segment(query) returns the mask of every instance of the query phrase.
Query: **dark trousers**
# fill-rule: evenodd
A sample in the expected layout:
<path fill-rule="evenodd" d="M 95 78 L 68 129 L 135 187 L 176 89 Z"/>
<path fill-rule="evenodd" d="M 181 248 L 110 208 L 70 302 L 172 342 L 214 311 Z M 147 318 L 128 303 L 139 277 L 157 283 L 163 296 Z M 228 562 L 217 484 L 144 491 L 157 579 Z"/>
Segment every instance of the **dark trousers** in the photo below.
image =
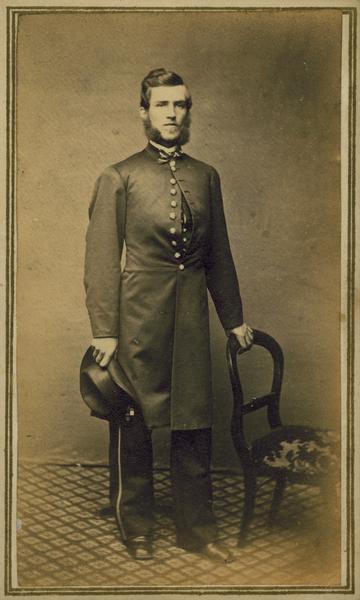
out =
<path fill-rule="evenodd" d="M 138 413 L 127 421 L 123 418 L 109 420 L 110 435 L 109 454 L 110 480 L 110 503 L 114 507 L 117 521 L 123 541 L 142 535 L 151 535 L 154 519 L 153 460 L 151 432 L 146 426 L 141 415 Z M 171 446 L 170 467 L 177 545 L 189 550 L 195 550 L 217 538 L 217 529 L 212 509 L 212 499 L 210 470 L 211 448 L 211 429 L 206 429 L 171 431 Z"/>

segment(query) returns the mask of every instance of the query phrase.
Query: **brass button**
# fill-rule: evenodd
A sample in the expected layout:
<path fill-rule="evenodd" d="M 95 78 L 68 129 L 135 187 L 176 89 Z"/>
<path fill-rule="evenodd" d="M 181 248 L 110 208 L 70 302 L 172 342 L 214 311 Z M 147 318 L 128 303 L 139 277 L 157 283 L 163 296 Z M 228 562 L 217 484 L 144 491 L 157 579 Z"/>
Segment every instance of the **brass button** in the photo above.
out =
<path fill-rule="evenodd" d="M 171 227 L 169 230 L 171 234 L 175 234 L 176 233 L 176 229 L 175 227 Z"/>
<path fill-rule="evenodd" d="M 180 264 L 179 267 L 180 270 L 184 270 L 185 268 L 183 264 Z"/>
<path fill-rule="evenodd" d="M 171 178 L 170 181 L 171 184 L 174 185 L 176 184 L 176 179 L 175 178 Z"/>
<path fill-rule="evenodd" d="M 169 165 L 170 163 L 170 167 L 175 167 L 176 163 L 175 160 L 171 159 Z"/>
<path fill-rule="evenodd" d="M 184 234 L 187 230 L 184 226 L 183 229 Z"/>
<path fill-rule="evenodd" d="M 180 259 L 181 255 L 179 252 L 175 252 L 174 257 L 178 259 L 179 257 Z"/>
<path fill-rule="evenodd" d="M 174 200 L 171 201 L 171 206 L 175 208 L 176 206 L 177 208 L 177 202 Z"/>
<path fill-rule="evenodd" d="M 170 164 L 170 168 L 172 172 L 175 172 L 176 171 L 176 167 L 175 166 L 171 166 Z"/>
<path fill-rule="evenodd" d="M 175 188 L 171 188 L 170 193 L 172 195 L 176 195 L 177 191 Z"/>
<path fill-rule="evenodd" d="M 183 237 L 183 241 L 186 242 L 187 242 L 187 238 L 185 237 Z"/>
<path fill-rule="evenodd" d="M 169 219 L 175 220 L 176 218 L 176 213 L 174 212 L 170 212 L 169 217 L 171 218 Z"/>
<path fill-rule="evenodd" d="M 177 241 L 176 240 L 172 240 L 171 243 L 175 248 L 177 245 Z"/>

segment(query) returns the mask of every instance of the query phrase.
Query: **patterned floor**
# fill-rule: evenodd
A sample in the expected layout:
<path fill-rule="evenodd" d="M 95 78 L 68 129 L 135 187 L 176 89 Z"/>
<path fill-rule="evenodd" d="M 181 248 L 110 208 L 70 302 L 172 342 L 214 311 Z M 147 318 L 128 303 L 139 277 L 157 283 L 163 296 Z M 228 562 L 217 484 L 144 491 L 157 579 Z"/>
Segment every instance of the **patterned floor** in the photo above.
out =
<path fill-rule="evenodd" d="M 256 515 L 245 548 L 236 548 L 238 527 L 243 497 L 242 476 L 220 472 L 213 473 L 214 495 L 214 508 L 219 521 L 221 540 L 234 550 L 235 560 L 226 566 L 218 565 L 174 546 L 174 531 L 171 515 L 168 473 L 160 470 L 156 472 L 155 482 L 157 498 L 157 522 L 155 534 L 155 560 L 142 563 L 131 560 L 120 542 L 117 527 L 112 518 L 99 518 L 96 511 L 107 502 L 107 469 L 103 467 L 23 464 L 19 470 L 18 483 L 17 558 L 19 586 L 36 588 L 87 586 L 136 587 L 141 586 L 188 586 L 201 588 L 208 586 L 339 585 L 339 550 L 334 515 L 330 515 L 329 523 L 324 524 L 324 509 L 317 489 L 302 485 L 293 485 L 289 487 L 281 509 L 276 527 L 269 529 L 266 516 L 271 496 L 272 484 L 264 480 L 258 492 Z"/>

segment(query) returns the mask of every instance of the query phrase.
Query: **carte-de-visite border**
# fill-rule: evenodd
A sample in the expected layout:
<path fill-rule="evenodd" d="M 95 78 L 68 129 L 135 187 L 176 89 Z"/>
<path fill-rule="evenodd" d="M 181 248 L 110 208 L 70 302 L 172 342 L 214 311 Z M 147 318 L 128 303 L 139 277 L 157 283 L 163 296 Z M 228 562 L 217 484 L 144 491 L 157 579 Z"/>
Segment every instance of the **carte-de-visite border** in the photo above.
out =
<path fill-rule="evenodd" d="M 7 124 L 6 128 L 7 142 L 6 181 L 7 192 L 6 211 L 6 368 L 5 391 L 6 397 L 5 418 L 5 540 L 4 596 L 77 595 L 160 594 L 178 593 L 185 594 L 286 594 L 353 594 L 355 590 L 354 539 L 355 518 L 354 507 L 354 405 L 355 281 L 355 160 L 356 138 L 356 70 L 357 32 L 357 7 L 326 6 L 233 7 L 179 7 L 108 7 L 64 6 L 50 7 L 42 6 L 6 7 L 7 19 L 7 74 Z M 13 427 L 15 300 L 15 268 L 16 246 L 15 232 L 16 210 L 16 92 L 17 56 L 17 27 L 19 18 L 23 15 L 35 15 L 49 13 L 79 13 L 181 11 L 243 11 L 250 12 L 306 11 L 337 10 L 348 16 L 350 25 L 349 38 L 348 109 L 348 181 L 347 216 L 347 351 L 346 412 L 344 416 L 347 420 L 346 459 L 346 509 L 345 513 L 346 535 L 346 581 L 344 585 L 334 586 L 295 585 L 290 586 L 186 586 L 68 587 L 14 587 L 12 581 L 12 555 L 13 551 L 12 528 L 14 451 Z"/>

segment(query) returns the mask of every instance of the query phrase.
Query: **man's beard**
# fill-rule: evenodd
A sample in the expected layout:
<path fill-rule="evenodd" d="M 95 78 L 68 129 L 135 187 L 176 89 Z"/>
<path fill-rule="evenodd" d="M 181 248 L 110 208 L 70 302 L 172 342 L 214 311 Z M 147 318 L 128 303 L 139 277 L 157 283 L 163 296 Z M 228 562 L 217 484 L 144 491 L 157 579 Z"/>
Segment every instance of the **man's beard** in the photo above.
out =
<path fill-rule="evenodd" d="M 170 148 L 174 146 L 178 146 L 186 144 L 190 138 L 190 129 L 191 119 L 190 112 L 188 112 L 184 120 L 179 133 L 178 137 L 171 140 L 165 140 L 161 135 L 160 131 L 152 126 L 148 114 L 146 118 L 143 122 L 144 126 L 144 131 L 147 139 L 164 146 Z"/>

